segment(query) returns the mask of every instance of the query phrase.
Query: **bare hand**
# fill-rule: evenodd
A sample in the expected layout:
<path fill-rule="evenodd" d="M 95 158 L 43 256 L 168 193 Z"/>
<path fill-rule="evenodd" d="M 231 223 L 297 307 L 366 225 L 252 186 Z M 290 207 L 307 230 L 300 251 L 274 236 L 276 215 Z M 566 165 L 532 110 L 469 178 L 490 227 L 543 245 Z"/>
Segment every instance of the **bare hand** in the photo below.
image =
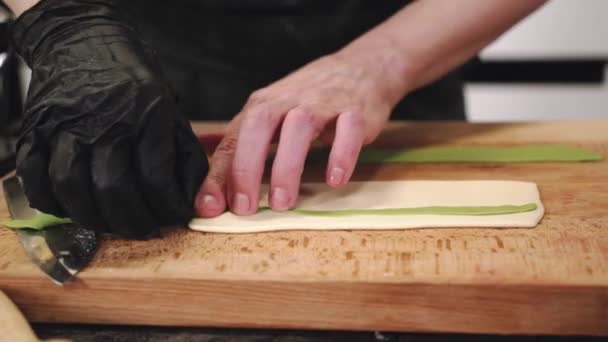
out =
<path fill-rule="evenodd" d="M 361 147 L 374 139 L 386 124 L 395 101 L 394 96 L 384 89 L 385 71 L 378 66 L 355 63 L 335 55 L 329 55 L 311 63 L 282 79 L 253 93 L 242 110 L 230 123 L 225 136 L 218 146 L 210 162 L 210 171 L 197 197 L 196 206 L 199 215 L 206 217 L 216 216 L 224 212 L 227 206 L 237 215 L 248 215 L 257 212 L 260 189 L 265 163 L 273 137 L 278 134 L 279 138 L 277 153 L 272 167 L 269 204 L 275 210 L 288 210 L 296 205 L 303 168 L 311 143 L 318 138 L 332 145 L 326 172 L 326 182 L 333 187 L 339 187 L 347 183 L 352 175 Z"/>

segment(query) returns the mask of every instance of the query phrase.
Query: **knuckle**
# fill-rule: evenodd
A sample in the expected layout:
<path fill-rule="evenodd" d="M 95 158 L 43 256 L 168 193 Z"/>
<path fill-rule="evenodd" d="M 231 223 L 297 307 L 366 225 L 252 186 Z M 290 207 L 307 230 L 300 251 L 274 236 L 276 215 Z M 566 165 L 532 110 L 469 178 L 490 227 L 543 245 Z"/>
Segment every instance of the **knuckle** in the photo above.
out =
<path fill-rule="evenodd" d="M 288 113 L 288 117 L 289 117 L 293 120 L 297 121 L 299 123 L 309 123 L 313 121 L 314 117 L 311 110 L 308 108 L 303 107 L 299 107 L 292 110 Z"/>
<path fill-rule="evenodd" d="M 232 136 L 237 135 L 240 129 L 244 116 L 245 116 L 243 111 L 242 111 L 235 115 L 226 128 L 225 132 L 225 136 Z"/>
<path fill-rule="evenodd" d="M 295 126 L 300 127 L 307 126 L 312 127 L 314 131 L 320 131 L 321 125 L 319 118 L 315 113 L 313 109 L 308 108 L 304 107 L 299 107 L 290 111 L 287 115 L 288 120 L 292 122 Z"/>
<path fill-rule="evenodd" d="M 244 119 L 245 121 L 244 125 L 248 126 L 253 125 L 255 126 L 260 125 L 272 125 L 277 120 L 277 116 L 272 112 L 268 106 L 263 105 L 259 105 L 247 112 Z"/>
<path fill-rule="evenodd" d="M 205 179 L 204 186 L 206 186 L 209 184 L 213 184 L 217 185 L 222 186 L 226 183 L 227 179 L 227 174 L 230 170 L 229 166 L 230 166 L 228 158 L 227 159 L 219 160 L 217 162 L 213 163 L 210 171 Z"/>
<path fill-rule="evenodd" d="M 233 155 L 237 145 L 238 140 L 236 137 L 230 136 L 231 137 L 225 136 L 215 150 L 213 159 L 222 158 L 226 156 L 229 156 Z"/>
<path fill-rule="evenodd" d="M 285 160 L 280 161 L 278 160 L 273 164 L 272 174 L 273 176 L 284 177 L 290 179 L 301 176 L 303 169 L 303 161 L 292 161 L 288 162 Z"/>
<path fill-rule="evenodd" d="M 342 129 L 346 129 L 349 136 L 358 142 L 362 143 L 368 130 L 366 127 L 367 126 L 365 118 L 360 112 L 347 112 L 343 114 L 337 119 L 342 122 L 337 124 L 344 125 Z"/>
<path fill-rule="evenodd" d="M 327 107 L 328 101 L 324 101 L 315 97 L 313 98 L 308 97 L 308 98 L 302 100 L 298 102 L 298 106 L 291 111 L 296 111 L 313 112 L 326 111 Z"/>
<path fill-rule="evenodd" d="M 365 118 L 361 111 L 357 110 L 353 110 L 345 113 L 345 114 L 350 121 L 353 128 L 361 129 L 364 128 L 365 124 Z"/>
<path fill-rule="evenodd" d="M 258 102 L 264 101 L 268 96 L 268 92 L 267 88 L 261 88 L 252 92 L 249 97 L 247 102 L 257 103 Z"/>
<path fill-rule="evenodd" d="M 236 179 L 247 179 L 252 173 L 253 172 L 249 169 L 244 167 L 234 166 L 236 167 L 233 167 L 231 172 L 233 177 Z"/>
<path fill-rule="evenodd" d="M 226 183 L 226 175 L 222 173 L 217 172 L 217 173 L 209 173 L 205 181 L 205 186 L 208 186 L 212 184 L 221 187 Z"/>
<path fill-rule="evenodd" d="M 363 113 L 363 111 L 355 108 L 345 112 L 340 116 L 347 122 L 345 123 L 349 130 L 352 134 L 356 134 L 360 137 L 362 145 L 366 145 L 374 141 L 379 134 L 382 128 L 377 129 L 369 124 L 366 117 Z"/>

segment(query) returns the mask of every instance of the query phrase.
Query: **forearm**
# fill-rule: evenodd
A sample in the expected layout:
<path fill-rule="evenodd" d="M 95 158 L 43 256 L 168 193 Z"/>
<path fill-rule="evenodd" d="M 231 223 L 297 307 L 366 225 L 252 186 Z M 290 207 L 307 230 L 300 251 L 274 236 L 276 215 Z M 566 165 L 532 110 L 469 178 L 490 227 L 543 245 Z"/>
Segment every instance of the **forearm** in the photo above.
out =
<path fill-rule="evenodd" d="M 387 82 L 392 85 L 392 94 L 399 98 L 408 92 L 430 83 L 466 61 L 516 23 L 543 4 L 545 0 L 482 0 L 418 0 L 400 11 L 386 21 L 343 48 L 338 54 L 352 58 L 362 58 L 375 61 L 382 64 L 387 76 Z"/>
<path fill-rule="evenodd" d="M 19 16 L 24 12 L 33 6 L 41 0 L 5 0 L 6 5 L 8 6 L 15 15 L 15 16 Z"/>

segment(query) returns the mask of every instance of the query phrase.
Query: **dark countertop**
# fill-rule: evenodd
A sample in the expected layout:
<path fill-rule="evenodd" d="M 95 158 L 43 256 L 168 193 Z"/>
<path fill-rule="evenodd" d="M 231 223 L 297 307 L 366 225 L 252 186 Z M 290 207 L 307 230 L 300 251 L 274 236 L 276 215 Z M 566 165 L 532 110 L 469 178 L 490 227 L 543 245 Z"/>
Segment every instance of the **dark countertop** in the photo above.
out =
<path fill-rule="evenodd" d="M 33 327 L 41 339 L 55 338 L 69 338 L 76 342 L 136 342 L 140 341 L 151 342 L 310 342 L 330 342 L 337 341 L 360 342 L 374 341 L 389 342 L 435 342 L 447 340 L 457 342 L 480 342 L 490 340 L 494 342 L 561 342 L 580 341 L 595 342 L 606 341 L 606 338 L 596 337 L 525 336 L 472 335 L 456 334 L 414 334 L 359 332 L 313 331 L 263 330 L 233 329 L 164 328 L 156 327 L 111 326 L 38 324 Z"/>

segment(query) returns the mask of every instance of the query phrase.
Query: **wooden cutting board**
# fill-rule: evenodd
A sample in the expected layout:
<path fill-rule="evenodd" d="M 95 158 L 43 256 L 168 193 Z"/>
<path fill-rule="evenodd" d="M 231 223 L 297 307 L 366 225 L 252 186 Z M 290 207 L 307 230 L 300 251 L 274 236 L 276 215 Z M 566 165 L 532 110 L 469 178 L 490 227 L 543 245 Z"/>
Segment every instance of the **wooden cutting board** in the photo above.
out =
<path fill-rule="evenodd" d="M 547 215 L 536 229 L 427 229 L 400 231 L 337 231 L 323 232 L 301 231 L 232 235 L 199 233 L 183 229 L 163 231 L 162 238 L 149 241 L 105 241 L 93 263 L 82 273 L 78 281 L 63 287 L 54 286 L 28 261 L 12 231 L 0 229 L 0 288 L 8 294 L 32 321 L 122 324 L 368 330 L 543 334 L 608 334 L 608 160 L 597 163 L 369 165 L 359 165 L 355 180 L 433 179 L 492 179 L 533 181 L 538 182 Z M 561 143 L 587 147 L 608 156 L 608 121 L 521 124 L 395 123 L 388 128 L 376 145 L 388 147 L 442 145 L 511 145 L 537 143 Z M 305 180 L 320 181 L 324 173 L 322 166 L 312 166 L 306 171 Z M 216 132 L 224 126 L 215 124 L 194 124 L 198 132 Z M 4 200 L 0 198 L 0 220 L 8 217 Z"/>

